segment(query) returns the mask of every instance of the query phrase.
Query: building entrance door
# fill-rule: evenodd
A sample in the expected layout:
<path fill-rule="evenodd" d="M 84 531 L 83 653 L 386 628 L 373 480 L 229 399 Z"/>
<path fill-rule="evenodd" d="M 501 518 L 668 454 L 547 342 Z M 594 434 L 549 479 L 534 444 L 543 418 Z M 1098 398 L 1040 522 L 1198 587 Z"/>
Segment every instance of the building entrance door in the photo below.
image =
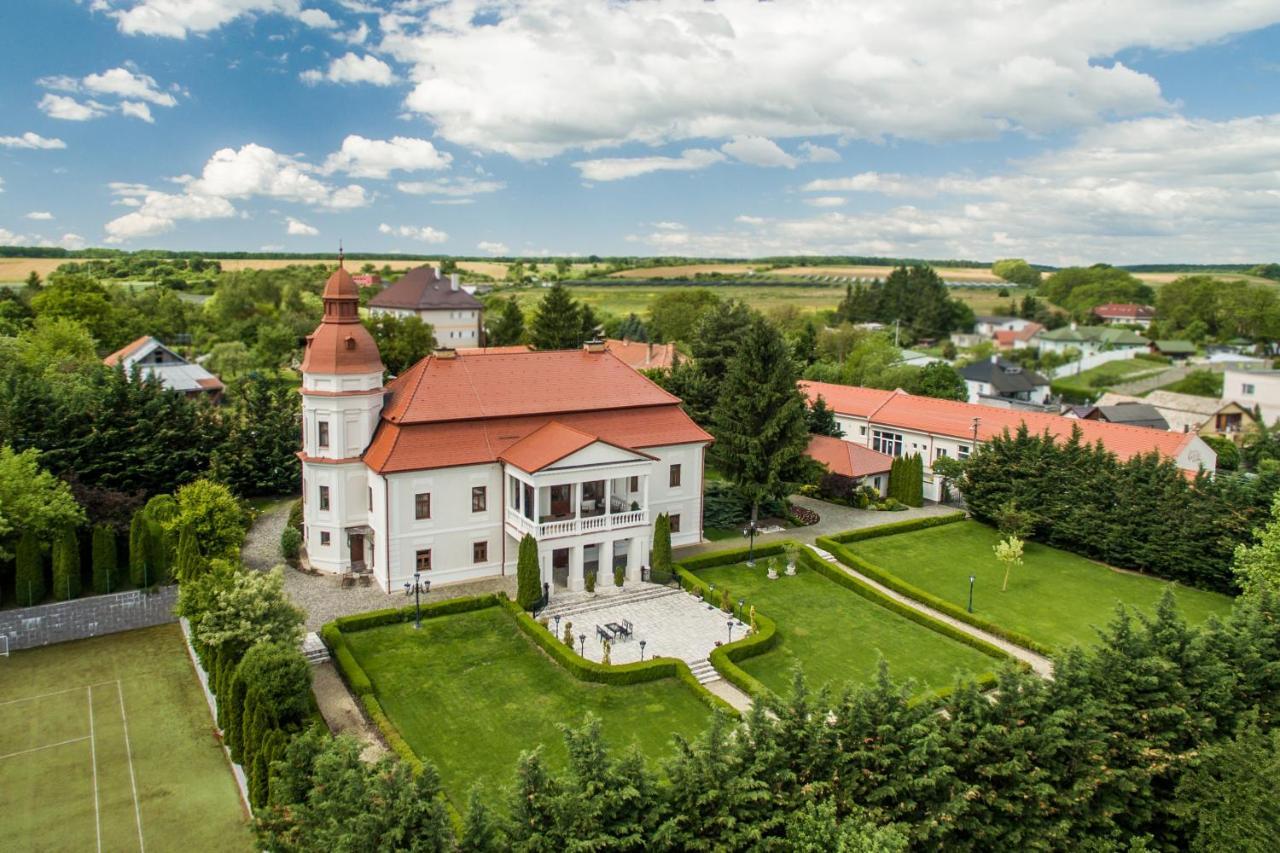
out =
<path fill-rule="evenodd" d="M 555 549 L 552 554 L 552 580 L 554 588 L 567 588 L 568 582 L 570 555 L 569 548 Z"/>
<path fill-rule="evenodd" d="M 365 570 L 365 556 L 364 533 L 352 533 L 348 535 L 348 542 L 350 553 L 352 571 L 359 572 Z"/>

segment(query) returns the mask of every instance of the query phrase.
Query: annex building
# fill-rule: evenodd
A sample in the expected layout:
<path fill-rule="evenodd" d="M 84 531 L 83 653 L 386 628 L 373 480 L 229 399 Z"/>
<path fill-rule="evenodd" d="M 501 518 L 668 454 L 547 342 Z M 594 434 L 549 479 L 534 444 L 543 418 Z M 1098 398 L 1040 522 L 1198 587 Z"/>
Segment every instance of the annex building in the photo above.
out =
<path fill-rule="evenodd" d="M 436 340 L 441 347 L 481 347 L 483 338 L 483 303 L 461 286 L 459 275 L 455 273 L 444 278 L 435 267 L 425 265 L 413 269 L 372 297 L 368 304 L 371 315 L 415 316 L 433 327 Z"/>
<path fill-rule="evenodd" d="M 1007 431 L 1014 434 L 1023 423 L 1035 435 L 1047 432 L 1062 442 L 1069 439 L 1074 428 L 1079 428 L 1086 443 L 1099 443 L 1122 459 L 1155 451 L 1172 461 L 1191 477 L 1203 468 L 1212 472 L 1216 466 L 1216 452 L 1195 433 L 1170 432 L 1101 421 L 1075 419 L 1058 415 L 967 403 L 909 394 L 901 390 L 883 390 L 819 382 L 801 381 L 799 386 L 811 404 L 821 396 L 833 411 L 846 441 L 856 443 L 888 456 L 921 455 L 925 468 L 924 497 L 938 501 L 941 485 L 932 474 L 932 462 L 941 457 L 966 459 L 977 445 Z"/>
<path fill-rule="evenodd" d="M 587 574 L 622 568 L 633 581 L 649 561 L 653 523 L 661 512 L 670 515 L 673 545 L 693 543 L 702 539 L 703 459 L 711 437 L 681 410 L 680 402 L 596 343 L 579 350 L 531 352 L 517 348 L 436 350 L 386 386 L 378 347 L 358 319 L 358 288 L 341 265 L 324 286 L 324 320 L 308 339 L 302 367 L 304 548 L 311 566 L 323 572 L 368 572 L 385 591 L 396 590 L 416 572 L 445 583 L 515 572 L 519 540 L 528 533 L 537 541 L 543 582 L 555 589 L 583 590 Z"/>

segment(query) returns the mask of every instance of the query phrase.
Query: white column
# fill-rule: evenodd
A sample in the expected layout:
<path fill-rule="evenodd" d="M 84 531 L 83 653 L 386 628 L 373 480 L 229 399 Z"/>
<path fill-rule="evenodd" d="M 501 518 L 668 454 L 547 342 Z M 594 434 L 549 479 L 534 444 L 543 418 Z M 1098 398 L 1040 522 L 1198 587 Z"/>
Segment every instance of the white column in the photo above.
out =
<path fill-rule="evenodd" d="M 653 520 L 648 518 L 649 502 L 649 484 L 651 476 L 650 474 L 643 475 L 643 489 L 644 499 L 641 508 L 645 511 L 647 520 L 651 521 Z"/>
<path fill-rule="evenodd" d="M 627 576 L 628 581 L 637 582 L 641 581 L 641 567 L 646 564 L 648 557 L 647 536 L 637 534 L 630 539 L 628 553 Z"/>
<path fill-rule="evenodd" d="M 585 590 L 585 582 L 583 548 L 580 544 L 569 548 L 568 587 L 570 591 L 580 592 Z"/>
<path fill-rule="evenodd" d="M 610 476 L 605 479 L 606 486 L 604 500 L 605 501 L 604 508 L 605 514 L 607 519 L 612 513 L 612 477 Z"/>

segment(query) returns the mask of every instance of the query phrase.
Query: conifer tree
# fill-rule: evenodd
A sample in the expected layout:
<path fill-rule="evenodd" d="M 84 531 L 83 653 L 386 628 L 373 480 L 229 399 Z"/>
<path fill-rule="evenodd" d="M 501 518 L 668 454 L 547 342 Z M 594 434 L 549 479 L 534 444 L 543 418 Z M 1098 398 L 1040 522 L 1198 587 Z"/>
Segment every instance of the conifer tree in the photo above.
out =
<path fill-rule="evenodd" d="M 834 411 L 827 405 L 825 400 L 820 394 L 817 399 L 809 408 L 807 414 L 808 431 L 812 434 L 828 436 L 840 438 L 844 436 L 844 432 L 836 420 Z"/>
<path fill-rule="evenodd" d="M 508 346 L 522 343 L 525 335 L 525 328 L 524 317 L 518 301 L 514 296 L 503 301 L 501 311 L 495 313 L 498 317 L 497 321 L 489 326 L 486 342 L 486 346 Z"/>
<path fill-rule="evenodd" d="M 21 606 L 30 606 L 40 603 L 46 595 L 46 581 L 39 541 L 34 532 L 28 529 L 22 533 L 16 547 L 15 591 L 17 603 Z"/>
<path fill-rule="evenodd" d="M 94 591 L 100 594 L 113 592 L 117 590 L 120 584 L 118 574 L 118 562 L 114 530 L 109 525 L 94 525 L 92 536 L 92 571 Z"/>
<path fill-rule="evenodd" d="M 478 786 L 472 788 L 469 794 L 467 810 L 461 836 L 458 841 L 458 853 L 501 853 L 509 848 L 506 844 L 499 824 L 486 802 L 486 797 Z"/>
<path fill-rule="evenodd" d="M 130 526 L 129 541 L 129 558 L 130 580 L 136 587 L 146 587 L 156 582 L 154 567 L 151 562 L 152 546 L 149 540 L 151 529 L 145 510 L 138 510 L 133 515 Z"/>
<path fill-rule="evenodd" d="M 241 750 L 241 739 L 243 711 L 246 699 L 246 685 L 236 671 L 231 677 L 230 688 L 227 692 L 227 702 L 225 724 L 223 728 L 224 739 L 230 748 L 233 762 L 241 763 L 243 756 Z"/>
<path fill-rule="evenodd" d="M 69 600 L 78 596 L 81 590 L 80 557 L 78 540 L 74 528 L 63 528 L 55 534 L 52 550 L 52 589 L 53 597 L 58 600 Z"/>
<path fill-rule="evenodd" d="M 795 369 L 780 333 L 760 316 L 752 317 L 720 389 L 720 398 L 712 417 L 712 431 L 716 438 L 713 453 L 719 467 L 751 502 L 751 521 L 757 520 L 761 501 L 785 495 L 787 478 L 798 475 L 808 443 L 805 401 L 796 386 Z"/>
<path fill-rule="evenodd" d="M 174 574 L 180 582 L 188 582 L 193 580 L 203 573 L 207 567 L 207 563 L 200 553 L 193 528 L 189 525 L 185 525 L 181 530 L 178 540 L 177 554 L 174 566 Z"/>
<path fill-rule="evenodd" d="M 653 543 L 650 567 L 650 579 L 656 583 L 665 583 L 669 581 L 673 571 L 670 523 L 670 519 L 668 513 L 660 513 L 655 521 Z"/>
<path fill-rule="evenodd" d="M 518 553 L 517 574 L 517 602 L 523 610 L 532 611 L 542 598 L 541 577 L 536 540 L 527 532 L 521 540 Z"/>
<path fill-rule="evenodd" d="M 531 342 L 537 350 L 577 349 L 583 343 L 583 316 L 579 306 L 561 284 L 556 283 L 547 292 L 538 305 L 530 336 Z"/>
<path fill-rule="evenodd" d="M 554 850 L 555 839 L 556 803 L 559 787 L 556 781 L 549 774 L 542 759 L 540 747 L 522 755 L 516 768 L 516 781 L 513 787 L 506 835 L 513 849 L 533 851 Z"/>

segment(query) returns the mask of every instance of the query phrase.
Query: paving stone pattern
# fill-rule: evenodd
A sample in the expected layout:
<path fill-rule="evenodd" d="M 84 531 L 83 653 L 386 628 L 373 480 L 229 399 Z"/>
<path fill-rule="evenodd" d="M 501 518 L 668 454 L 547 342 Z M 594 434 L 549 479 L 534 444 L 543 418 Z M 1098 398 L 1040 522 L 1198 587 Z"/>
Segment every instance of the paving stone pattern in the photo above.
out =
<path fill-rule="evenodd" d="M 10 651 L 76 640 L 172 622 L 178 620 L 173 611 L 177 596 L 177 586 L 167 586 L 152 592 L 128 591 L 0 612 L 0 636 L 7 637 Z"/>

